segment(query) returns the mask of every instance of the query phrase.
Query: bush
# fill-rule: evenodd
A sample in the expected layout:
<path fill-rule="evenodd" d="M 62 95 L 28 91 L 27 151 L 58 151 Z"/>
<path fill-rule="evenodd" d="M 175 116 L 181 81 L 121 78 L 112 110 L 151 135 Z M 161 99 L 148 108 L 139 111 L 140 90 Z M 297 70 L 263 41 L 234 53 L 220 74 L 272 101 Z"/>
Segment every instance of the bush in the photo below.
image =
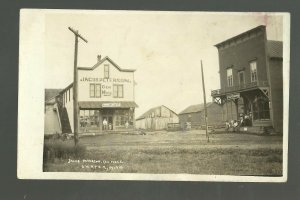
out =
<path fill-rule="evenodd" d="M 63 141 L 68 139 L 72 139 L 71 138 L 67 133 L 57 133 L 49 135 L 44 135 L 44 140 L 63 140 Z"/>
<path fill-rule="evenodd" d="M 47 162 L 54 162 L 55 159 L 66 159 L 70 158 L 75 159 L 79 159 L 84 157 L 86 153 L 86 147 L 78 144 L 77 146 L 71 143 L 62 141 L 60 140 L 52 140 L 54 139 L 46 141 L 45 140 L 43 156 L 44 163 Z"/>

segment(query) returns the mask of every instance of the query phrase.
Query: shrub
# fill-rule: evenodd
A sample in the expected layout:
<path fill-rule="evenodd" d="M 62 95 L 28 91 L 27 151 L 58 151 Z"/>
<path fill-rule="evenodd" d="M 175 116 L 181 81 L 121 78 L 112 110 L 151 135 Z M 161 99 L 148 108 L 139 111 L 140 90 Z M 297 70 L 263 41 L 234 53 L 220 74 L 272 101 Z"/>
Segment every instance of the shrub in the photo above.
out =
<path fill-rule="evenodd" d="M 86 153 L 86 147 L 78 144 L 76 147 L 73 143 L 71 143 L 62 141 L 57 139 L 58 140 L 53 140 L 55 139 L 51 140 L 45 141 L 44 148 L 43 157 L 44 163 L 47 162 L 54 162 L 55 159 L 69 159 L 67 158 L 78 159 L 84 157 Z"/>
<path fill-rule="evenodd" d="M 63 141 L 68 139 L 72 139 L 71 138 L 67 133 L 57 133 L 49 135 L 44 135 L 44 140 L 63 140 Z"/>

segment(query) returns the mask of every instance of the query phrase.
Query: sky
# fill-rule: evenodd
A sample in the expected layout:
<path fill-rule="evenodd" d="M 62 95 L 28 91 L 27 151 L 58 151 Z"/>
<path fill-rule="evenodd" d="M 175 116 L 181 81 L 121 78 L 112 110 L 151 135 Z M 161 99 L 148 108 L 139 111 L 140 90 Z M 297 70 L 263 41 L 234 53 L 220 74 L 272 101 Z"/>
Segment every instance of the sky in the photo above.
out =
<path fill-rule="evenodd" d="M 190 105 L 202 103 L 203 99 L 200 61 L 202 60 L 204 72 L 207 101 L 212 101 L 209 91 L 220 88 L 218 51 L 214 45 L 227 39 L 260 25 L 267 25 L 267 39 L 272 40 L 283 40 L 283 25 L 282 16 L 268 13 L 224 13 L 190 12 L 116 11 L 56 11 L 45 14 L 45 72 L 47 77 L 45 81 L 45 88 L 63 88 L 69 85 L 73 80 L 74 44 L 74 35 L 68 29 L 69 25 L 75 29 L 88 40 L 89 43 L 79 42 L 78 61 L 78 67 L 92 67 L 97 61 L 97 55 L 108 56 L 122 68 L 136 69 L 135 76 L 136 85 L 135 92 L 135 101 L 139 106 L 136 110 L 136 118 L 152 107 L 164 105 L 178 113 Z"/>

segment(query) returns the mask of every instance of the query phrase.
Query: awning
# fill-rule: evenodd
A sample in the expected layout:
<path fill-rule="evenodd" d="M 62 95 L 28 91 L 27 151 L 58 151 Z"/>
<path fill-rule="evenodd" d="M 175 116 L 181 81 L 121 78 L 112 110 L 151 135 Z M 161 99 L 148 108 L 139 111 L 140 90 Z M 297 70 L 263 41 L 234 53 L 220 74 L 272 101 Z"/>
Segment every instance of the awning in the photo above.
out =
<path fill-rule="evenodd" d="M 113 101 L 115 102 L 109 101 L 103 101 L 99 102 L 93 101 L 80 101 L 79 104 L 79 108 L 84 109 L 88 109 L 105 108 L 129 108 L 138 107 L 138 106 L 135 102 L 131 101 Z"/>

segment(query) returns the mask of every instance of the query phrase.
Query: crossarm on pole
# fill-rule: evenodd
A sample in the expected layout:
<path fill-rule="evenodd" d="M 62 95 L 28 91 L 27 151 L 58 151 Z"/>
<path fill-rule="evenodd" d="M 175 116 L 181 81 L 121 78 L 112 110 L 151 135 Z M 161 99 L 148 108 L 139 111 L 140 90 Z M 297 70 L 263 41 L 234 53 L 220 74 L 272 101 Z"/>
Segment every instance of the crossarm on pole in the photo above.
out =
<path fill-rule="evenodd" d="M 89 42 L 82 36 L 77 32 L 79 31 L 76 31 L 70 27 L 67 28 L 71 31 L 77 36 L 87 43 Z"/>

